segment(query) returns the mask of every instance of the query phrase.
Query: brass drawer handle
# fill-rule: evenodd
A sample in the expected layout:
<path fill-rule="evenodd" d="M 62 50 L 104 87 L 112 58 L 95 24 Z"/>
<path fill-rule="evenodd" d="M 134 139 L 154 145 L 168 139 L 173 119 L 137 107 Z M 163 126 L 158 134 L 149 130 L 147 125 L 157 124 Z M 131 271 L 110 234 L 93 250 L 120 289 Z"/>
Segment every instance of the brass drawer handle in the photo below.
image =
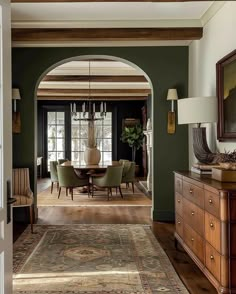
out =
<path fill-rule="evenodd" d="M 179 222 L 178 220 L 178 224 L 181 224 L 180 220 Z"/>
<path fill-rule="evenodd" d="M 214 224 L 212 223 L 210 223 L 210 227 L 213 228 L 214 226 Z"/>
<path fill-rule="evenodd" d="M 193 189 L 191 187 L 189 190 L 190 195 L 191 194 L 193 193 Z"/>
<path fill-rule="evenodd" d="M 192 210 L 191 215 L 194 216 L 195 214 L 194 210 L 193 212 Z"/>
<path fill-rule="evenodd" d="M 211 260 L 214 260 L 214 256 L 212 254 L 210 257 Z"/>
<path fill-rule="evenodd" d="M 180 203 L 180 199 L 178 199 L 177 202 Z"/>
<path fill-rule="evenodd" d="M 212 204 L 213 203 L 212 199 L 209 199 L 209 204 Z"/>
<path fill-rule="evenodd" d="M 194 240 L 194 238 L 191 238 L 192 243 Z"/>

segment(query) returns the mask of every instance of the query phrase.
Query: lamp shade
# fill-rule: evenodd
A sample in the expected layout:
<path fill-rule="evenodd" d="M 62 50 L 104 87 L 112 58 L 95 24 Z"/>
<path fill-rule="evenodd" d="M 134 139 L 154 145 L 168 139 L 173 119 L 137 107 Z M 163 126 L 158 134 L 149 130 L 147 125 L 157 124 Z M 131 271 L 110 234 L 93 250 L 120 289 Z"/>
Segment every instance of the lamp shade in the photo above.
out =
<path fill-rule="evenodd" d="M 177 100 L 178 98 L 177 90 L 175 89 L 168 89 L 167 100 Z"/>
<path fill-rule="evenodd" d="M 13 88 L 12 91 L 12 99 L 15 100 L 20 100 L 21 99 L 20 92 L 18 88 Z"/>
<path fill-rule="evenodd" d="M 215 97 L 194 97 L 192 98 L 186 98 L 178 100 L 178 124 L 186 124 L 203 123 L 207 123 L 216 122 L 217 120 L 217 98 Z"/>

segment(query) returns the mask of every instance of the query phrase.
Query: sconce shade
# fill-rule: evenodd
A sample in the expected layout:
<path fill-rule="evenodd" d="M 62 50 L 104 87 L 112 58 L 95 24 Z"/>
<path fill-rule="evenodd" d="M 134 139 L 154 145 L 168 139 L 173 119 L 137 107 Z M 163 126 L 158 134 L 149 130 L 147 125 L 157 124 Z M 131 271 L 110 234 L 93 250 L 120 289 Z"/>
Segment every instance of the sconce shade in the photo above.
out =
<path fill-rule="evenodd" d="M 167 100 L 177 100 L 178 98 L 177 90 L 175 89 L 168 89 Z"/>
<path fill-rule="evenodd" d="M 20 92 L 18 88 L 13 88 L 12 91 L 12 99 L 15 100 L 20 100 L 21 99 Z"/>
<path fill-rule="evenodd" d="M 203 123 L 207 123 L 216 122 L 217 120 L 217 98 L 215 97 L 209 96 L 211 97 L 200 97 L 186 98 L 178 100 L 178 124 L 186 124 Z"/>

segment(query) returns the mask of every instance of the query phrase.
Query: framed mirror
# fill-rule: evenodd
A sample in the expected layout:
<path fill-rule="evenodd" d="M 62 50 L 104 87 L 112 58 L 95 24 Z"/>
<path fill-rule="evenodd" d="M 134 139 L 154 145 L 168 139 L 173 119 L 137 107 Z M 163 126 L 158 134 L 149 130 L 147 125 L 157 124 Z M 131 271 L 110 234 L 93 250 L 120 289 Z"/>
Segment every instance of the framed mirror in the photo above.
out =
<path fill-rule="evenodd" d="M 230 53 L 217 62 L 216 66 L 217 80 L 217 85 L 218 107 L 218 141 L 236 141 L 236 49 Z"/>

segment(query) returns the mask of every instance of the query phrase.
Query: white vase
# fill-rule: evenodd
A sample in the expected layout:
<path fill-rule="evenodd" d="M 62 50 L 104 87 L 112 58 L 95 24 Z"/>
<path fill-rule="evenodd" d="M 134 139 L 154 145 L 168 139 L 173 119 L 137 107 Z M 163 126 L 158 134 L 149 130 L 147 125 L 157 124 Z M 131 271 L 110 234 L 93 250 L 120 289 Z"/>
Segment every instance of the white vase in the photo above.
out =
<path fill-rule="evenodd" d="M 84 160 L 87 166 L 88 165 L 98 165 L 100 161 L 101 157 L 101 153 L 100 150 L 97 149 L 97 147 L 89 148 L 91 147 L 86 147 L 85 151 L 84 152 Z"/>

